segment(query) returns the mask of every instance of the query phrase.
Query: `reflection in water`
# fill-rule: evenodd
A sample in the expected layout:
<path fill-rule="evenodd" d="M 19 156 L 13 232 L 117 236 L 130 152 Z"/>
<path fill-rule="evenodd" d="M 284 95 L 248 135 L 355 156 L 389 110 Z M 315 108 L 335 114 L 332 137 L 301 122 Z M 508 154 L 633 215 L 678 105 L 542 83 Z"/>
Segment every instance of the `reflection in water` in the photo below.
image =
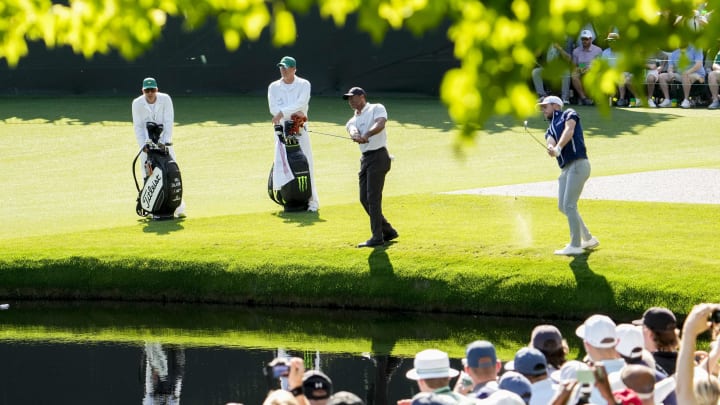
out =
<path fill-rule="evenodd" d="M 145 366 L 145 394 L 143 400 L 143 405 L 175 405 L 180 403 L 180 397 L 185 366 L 185 352 L 183 348 L 172 346 L 163 347 L 160 342 L 146 342 L 144 346 L 144 350 L 143 354 Z"/>
<path fill-rule="evenodd" d="M 270 387 L 264 369 L 277 356 L 303 357 L 307 369 L 318 369 L 330 377 L 335 391 L 351 391 L 370 405 L 394 404 L 398 399 L 412 397 L 418 388 L 405 378 L 416 352 L 429 348 L 437 348 L 450 353 L 452 367 L 458 369 L 467 343 L 480 339 L 493 341 L 501 360 L 510 360 L 518 348 L 526 345 L 532 329 L 540 320 L 445 315 L 364 311 L 254 308 L 233 306 L 119 304 L 115 303 L 41 303 L 11 302 L 12 311 L 0 311 L 0 405 L 70 403 L 75 405 L 96 404 L 101 397 L 104 405 L 137 404 L 142 397 L 143 404 L 179 404 L 181 396 L 184 404 L 223 405 L 229 402 L 261 404 Z M 573 336 L 577 322 L 557 323 L 564 335 Z M 373 263 L 388 263 L 387 251 L 378 249 L 371 257 Z M 581 340 L 568 338 L 572 358 L 578 358 Z M 387 265 L 371 277 L 393 277 Z M 36 390 L 37 381 L 43 381 L 43 390 Z"/>

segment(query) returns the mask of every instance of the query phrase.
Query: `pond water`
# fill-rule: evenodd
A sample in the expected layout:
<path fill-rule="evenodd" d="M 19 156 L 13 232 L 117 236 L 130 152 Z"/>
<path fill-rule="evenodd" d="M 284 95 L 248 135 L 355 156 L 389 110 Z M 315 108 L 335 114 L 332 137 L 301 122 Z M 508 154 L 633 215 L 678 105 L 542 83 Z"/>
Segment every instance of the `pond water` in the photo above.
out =
<path fill-rule="evenodd" d="M 474 340 L 483 339 L 495 343 L 500 360 L 511 360 L 516 350 L 527 344 L 532 328 L 544 320 L 432 314 L 277 308 L 253 308 L 233 306 L 139 304 L 90 302 L 62 303 L 12 302 L 9 309 L 0 311 L 0 404 L 223 404 L 237 402 L 249 405 L 261 404 L 269 388 L 278 382 L 265 376 L 266 364 L 278 356 L 290 355 L 304 358 L 306 367 L 320 369 L 332 379 L 335 391 L 344 390 L 354 392 L 370 404 L 393 404 L 399 399 L 412 397 L 418 391 L 415 383 L 404 376 L 412 366 L 414 353 L 429 348 L 437 348 L 450 353 L 452 367 L 460 369 L 465 346 Z M 578 357 L 581 343 L 573 334 L 580 321 L 562 322 L 554 321 L 570 344 L 572 358 Z"/>

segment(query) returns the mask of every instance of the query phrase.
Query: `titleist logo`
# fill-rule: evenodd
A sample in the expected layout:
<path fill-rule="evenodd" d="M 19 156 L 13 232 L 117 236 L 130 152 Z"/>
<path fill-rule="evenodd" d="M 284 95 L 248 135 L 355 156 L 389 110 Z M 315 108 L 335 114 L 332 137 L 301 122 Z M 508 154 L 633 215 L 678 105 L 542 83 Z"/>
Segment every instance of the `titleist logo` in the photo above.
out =
<path fill-rule="evenodd" d="M 161 180 L 161 176 L 155 176 L 151 179 L 151 183 L 145 188 L 145 193 L 143 193 L 142 202 L 146 205 L 144 206 L 149 206 L 151 202 L 152 196 L 154 192 Z"/>

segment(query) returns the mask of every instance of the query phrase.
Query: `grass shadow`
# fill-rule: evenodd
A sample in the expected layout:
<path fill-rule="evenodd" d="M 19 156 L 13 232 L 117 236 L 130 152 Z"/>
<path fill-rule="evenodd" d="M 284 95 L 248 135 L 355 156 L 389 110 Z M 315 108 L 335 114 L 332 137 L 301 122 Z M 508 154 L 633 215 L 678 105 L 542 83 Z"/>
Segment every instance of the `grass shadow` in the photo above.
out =
<path fill-rule="evenodd" d="M 574 108 L 580 116 L 585 136 L 601 136 L 609 138 L 616 138 L 621 135 L 635 135 L 652 128 L 657 124 L 678 119 L 678 115 L 672 113 L 674 109 L 662 109 L 667 112 L 660 113 L 658 109 L 636 108 L 611 108 L 608 114 L 594 106 L 588 107 L 569 105 L 564 108 Z M 523 127 L 523 121 L 511 116 L 496 116 L 489 120 L 480 133 L 491 135 L 501 134 L 512 132 L 525 134 Z M 548 125 L 547 120 L 539 113 L 527 118 L 528 130 L 532 136 L 542 140 Z"/>
<path fill-rule="evenodd" d="M 161 221 L 149 219 L 142 219 L 137 222 L 144 224 L 143 233 L 154 233 L 158 235 L 167 235 L 171 233 L 180 231 L 184 229 L 181 223 L 185 220 L 179 219 L 161 220 Z"/>
<path fill-rule="evenodd" d="M 311 226 L 316 223 L 323 222 L 327 221 L 321 218 L 319 212 L 301 211 L 293 212 L 281 211 L 276 212 L 271 214 L 277 217 L 282 218 L 284 223 L 295 224 L 300 227 Z"/>

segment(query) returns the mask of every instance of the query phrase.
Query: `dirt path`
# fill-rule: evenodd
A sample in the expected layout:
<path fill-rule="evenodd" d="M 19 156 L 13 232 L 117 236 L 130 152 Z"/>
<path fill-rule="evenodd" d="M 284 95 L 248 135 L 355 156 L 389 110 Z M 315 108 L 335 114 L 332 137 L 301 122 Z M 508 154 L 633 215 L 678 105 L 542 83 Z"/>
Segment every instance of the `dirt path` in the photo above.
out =
<path fill-rule="evenodd" d="M 720 169 L 675 169 L 613 176 L 595 177 L 591 176 L 584 189 L 580 199 L 590 199 L 681 203 L 712 204 L 720 204 Z M 557 181 L 552 181 L 454 191 L 447 194 L 467 194 L 490 195 L 557 197 Z"/>

